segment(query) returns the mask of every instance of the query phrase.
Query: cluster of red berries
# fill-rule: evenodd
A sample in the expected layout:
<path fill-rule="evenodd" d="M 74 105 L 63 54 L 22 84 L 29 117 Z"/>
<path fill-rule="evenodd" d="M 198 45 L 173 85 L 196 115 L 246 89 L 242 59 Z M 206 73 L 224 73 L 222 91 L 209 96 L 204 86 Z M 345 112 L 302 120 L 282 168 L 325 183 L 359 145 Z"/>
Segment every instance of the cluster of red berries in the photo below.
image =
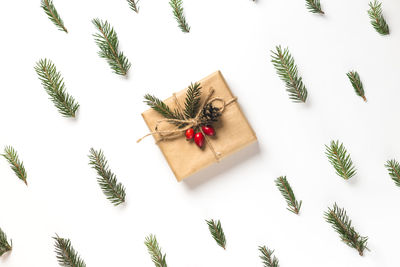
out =
<path fill-rule="evenodd" d="M 204 137 L 203 133 L 206 135 L 210 136 L 214 136 L 215 135 L 215 131 L 213 127 L 209 125 L 203 125 L 205 126 L 201 126 L 202 131 L 195 133 L 194 129 L 192 128 L 187 129 L 185 134 L 187 140 L 191 140 L 194 139 L 195 144 L 201 148 L 204 144 Z"/>

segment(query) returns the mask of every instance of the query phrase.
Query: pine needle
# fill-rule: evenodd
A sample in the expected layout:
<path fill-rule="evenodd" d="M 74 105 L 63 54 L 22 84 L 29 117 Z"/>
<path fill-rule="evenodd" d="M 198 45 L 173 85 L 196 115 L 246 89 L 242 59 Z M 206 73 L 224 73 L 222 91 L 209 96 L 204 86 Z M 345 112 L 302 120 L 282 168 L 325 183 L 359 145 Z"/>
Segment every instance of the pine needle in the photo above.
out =
<path fill-rule="evenodd" d="M 76 103 L 75 99 L 66 92 L 65 85 L 63 79 L 53 63 L 47 59 L 41 59 L 36 65 L 35 69 L 44 88 L 48 94 L 55 106 L 64 117 L 72 117 L 74 118 L 79 107 L 79 103 Z"/>
<path fill-rule="evenodd" d="M 285 199 L 289 208 L 286 209 L 298 215 L 302 204 L 302 201 L 298 202 L 289 183 L 286 178 L 286 176 L 280 176 L 282 177 L 278 177 L 275 181 L 275 183 L 282 195 Z"/>
<path fill-rule="evenodd" d="M 347 77 L 348 77 L 355 91 L 358 96 L 362 97 L 365 102 L 367 101 L 364 90 L 362 82 L 358 73 L 359 72 L 353 71 L 351 71 L 347 73 Z"/>
<path fill-rule="evenodd" d="M 173 13 L 180 29 L 185 33 L 189 33 L 190 29 L 190 27 L 186 21 L 185 14 L 184 16 L 184 11 L 182 5 L 182 0 L 170 0 L 170 2 L 169 3 L 173 10 Z"/>
<path fill-rule="evenodd" d="M 69 267 L 86 267 L 86 265 L 75 250 L 74 249 L 71 244 L 71 241 L 68 239 L 60 238 L 57 234 L 56 236 L 52 238 L 55 240 L 55 251 L 58 262 L 60 266 Z"/>
<path fill-rule="evenodd" d="M 274 251 L 269 249 L 265 246 L 260 246 L 259 249 L 262 255 L 259 257 L 262 259 L 264 266 L 265 267 L 279 267 L 279 263 L 278 259 L 274 256 L 273 255 Z"/>
<path fill-rule="evenodd" d="M 335 202 L 333 208 L 328 208 L 328 211 L 324 213 L 325 219 L 328 223 L 330 223 L 336 232 L 339 233 L 341 240 L 349 246 L 357 250 L 360 256 L 362 256 L 365 249 L 369 250 L 367 249 L 367 243 L 368 237 L 359 236 L 361 235 L 356 232 L 349 217 L 348 217 L 344 208 L 339 208 Z"/>
<path fill-rule="evenodd" d="M 5 253 L 12 250 L 12 241 L 8 242 L 7 236 L 0 227 L 0 257 Z"/>
<path fill-rule="evenodd" d="M 139 11 L 139 9 L 138 4 L 139 0 L 127 0 L 130 7 L 134 12 L 138 13 Z"/>
<path fill-rule="evenodd" d="M 219 246 L 220 246 L 225 249 L 226 249 L 226 241 L 225 237 L 224 232 L 221 225 L 220 220 L 216 221 L 212 220 L 206 220 L 206 222 L 209 228 L 209 230 L 212 236 Z"/>
<path fill-rule="evenodd" d="M 102 149 L 97 151 L 91 148 L 89 157 L 90 161 L 89 164 L 92 168 L 96 170 L 98 175 L 97 180 L 103 192 L 106 196 L 108 200 L 116 206 L 120 205 L 121 203 L 125 202 L 125 195 L 126 195 L 124 186 L 120 183 L 118 183 L 115 174 L 108 168 L 108 163 L 104 155 Z"/>
<path fill-rule="evenodd" d="M 356 174 L 356 170 L 354 166 L 350 156 L 345 148 L 341 142 L 340 145 L 338 139 L 336 142 L 332 140 L 330 146 L 325 145 L 326 149 L 326 154 L 330 162 L 335 169 L 336 170 L 336 174 L 343 178 L 347 180 L 354 176 Z"/>
<path fill-rule="evenodd" d="M 156 267 L 167 267 L 166 258 L 166 254 L 163 255 L 156 238 L 154 235 L 150 234 L 145 240 L 145 244 L 147 248 L 152 260 Z"/>
<path fill-rule="evenodd" d="M 389 174 L 392 179 L 395 183 L 396 185 L 400 187 L 400 166 L 399 162 L 394 159 L 390 160 L 389 159 L 385 165 L 385 166 L 389 172 Z"/>
<path fill-rule="evenodd" d="M 63 21 L 59 15 L 54 5 L 52 0 L 41 0 L 41 7 L 45 12 L 49 18 L 58 28 L 58 29 L 67 33 L 68 33 Z"/>
<path fill-rule="evenodd" d="M 197 115 L 200 103 L 201 94 L 201 90 L 202 88 L 199 82 L 194 84 L 192 83 L 188 88 L 186 95 L 185 105 L 185 109 L 184 112 L 187 119 L 192 118 L 193 118 Z"/>
<path fill-rule="evenodd" d="M 302 81 L 302 78 L 298 76 L 298 71 L 293 58 L 290 53 L 287 47 L 282 52 L 281 46 L 277 46 L 276 51 L 272 51 L 272 62 L 277 72 L 280 77 L 285 83 L 290 99 L 297 103 L 301 102 L 305 103 L 307 98 L 307 90 Z"/>
<path fill-rule="evenodd" d="M 11 167 L 11 168 L 19 179 L 22 180 L 27 186 L 27 174 L 22 161 L 20 161 L 17 153 L 15 149 L 11 146 L 6 146 L 2 155 L 9 163 Z"/>
<path fill-rule="evenodd" d="M 389 27 L 385 19 L 382 14 L 382 4 L 376 0 L 372 2 L 369 3 L 370 9 L 368 10 L 368 14 L 371 20 L 371 23 L 375 30 L 382 35 L 388 35 L 389 33 Z"/>
<path fill-rule="evenodd" d="M 121 51 L 119 51 L 119 43 L 117 35 L 115 31 L 111 25 L 107 21 L 103 21 L 97 18 L 92 20 L 92 22 L 96 28 L 100 32 L 93 35 L 98 46 L 100 50 L 98 53 L 99 57 L 106 59 L 106 60 L 111 68 L 116 74 L 125 76 L 130 68 L 131 64 Z"/>
<path fill-rule="evenodd" d="M 306 0 L 306 6 L 308 10 L 312 13 L 326 14 L 322 11 L 320 0 Z"/>
<path fill-rule="evenodd" d="M 176 109 L 172 111 L 163 101 L 153 95 L 147 94 L 144 96 L 144 102 L 150 107 L 154 110 L 156 111 L 164 117 L 168 119 L 184 120 L 185 118 L 183 114 L 182 114 Z M 187 124 L 176 122 L 173 123 L 179 127 L 183 127 Z"/>

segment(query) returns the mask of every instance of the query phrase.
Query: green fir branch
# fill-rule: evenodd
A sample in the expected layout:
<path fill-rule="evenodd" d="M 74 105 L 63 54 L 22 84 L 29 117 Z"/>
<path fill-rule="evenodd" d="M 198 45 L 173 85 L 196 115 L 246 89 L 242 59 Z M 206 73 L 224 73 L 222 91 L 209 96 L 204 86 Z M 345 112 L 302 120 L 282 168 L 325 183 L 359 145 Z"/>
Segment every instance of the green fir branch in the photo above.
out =
<path fill-rule="evenodd" d="M 11 168 L 19 179 L 22 180 L 27 186 L 27 175 L 23 162 L 21 161 L 20 160 L 16 151 L 12 146 L 6 146 L 2 155 L 9 163 L 11 167 Z"/>
<path fill-rule="evenodd" d="M 302 204 L 302 201 L 298 202 L 288 181 L 285 175 L 280 177 L 278 177 L 275 181 L 275 183 L 282 195 L 285 199 L 287 203 L 288 207 L 287 209 L 292 212 L 298 215 Z"/>
<path fill-rule="evenodd" d="M 287 91 L 290 99 L 297 103 L 301 102 L 305 103 L 307 98 L 307 90 L 303 82 L 301 77 L 299 77 L 297 67 L 292 56 L 286 47 L 283 52 L 281 46 L 277 46 L 276 51 L 272 51 L 272 62 L 277 72 L 280 77 L 285 83 Z"/>
<path fill-rule="evenodd" d="M 371 19 L 371 23 L 375 30 L 382 35 L 388 35 L 389 33 L 389 27 L 385 19 L 382 14 L 382 4 L 376 0 L 373 1 L 375 2 L 370 2 L 369 5 L 370 9 L 368 11 L 369 18 Z"/>
<path fill-rule="evenodd" d="M 91 148 L 89 157 L 90 161 L 89 164 L 92 168 L 96 170 L 98 175 L 97 180 L 103 192 L 107 198 L 112 203 L 117 206 L 125 201 L 125 197 L 126 195 L 124 186 L 120 183 L 117 182 L 116 175 L 109 169 L 107 160 L 104 155 L 102 149 L 97 151 Z"/>
<path fill-rule="evenodd" d="M 64 117 L 72 117 L 74 118 L 79 107 L 79 105 L 74 98 L 67 93 L 63 79 L 59 71 L 58 73 L 56 67 L 51 60 L 45 59 L 41 59 L 35 67 L 35 71 L 36 71 L 43 86 L 55 106 Z"/>
<path fill-rule="evenodd" d="M 357 250 L 362 257 L 364 250 L 368 250 L 367 243 L 368 237 L 364 237 L 357 233 L 352 225 L 352 221 L 348 217 L 344 208 L 339 208 L 335 202 L 333 208 L 328 208 L 328 211 L 324 213 L 325 220 L 332 225 L 333 229 L 340 235 L 341 240 L 349 246 Z"/>
<path fill-rule="evenodd" d="M 362 82 L 358 73 L 359 72 L 353 71 L 351 71 L 346 74 L 350 81 L 355 91 L 358 96 L 362 97 L 365 102 L 367 101 L 364 90 Z"/>
<path fill-rule="evenodd" d="M 12 250 L 12 240 L 8 241 L 7 236 L 0 227 L 0 257 L 5 253 Z"/>
<path fill-rule="evenodd" d="M 182 5 L 182 0 L 170 0 L 170 2 L 169 3 L 173 10 L 173 15 L 174 15 L 180 29 L 185 33 L 189 33 L 190 29 L 190 27 L 187 22 L 185 17 L 184 12 Z"/>
<path fill-rule="evenodd" d="M 389 172 L 389 174 L 392 179 L 395 183 L 396 185 L 400 187 L 400 166 L 399 162 L 394 159 L 390 160 L 389 159 L 385 165 L 385 166 Z"/>
<path fill-rule="evenodd" d="M 123 53 L 119 51 L 119 43 L 117 35 L 114 29 L 107 21 L 103 21 L 97 18 L 92 20 L 92 22 L 96 28 L 100 32 L 93 35 L 98 46 L 100 50 L 98 53 L 99 57 L 106 59 L 106 60 L 111 68 L 116 74 L 125 76 L 130 68 L 131 64 Z"/>
<path fill-rule="evenodd" d="M 155 236 L 151 234 L 145 238 L 145 244 L 147 248 L 152 260 L 156 267 L 167 267 L 166 258 L 166 254 L 163 254 Z"/>
<path fill-rule="evenodd" d="M 336 170 L 336 174 L 343 178 L 347 180 L 354 176 L 356 173 L 356 169 L 353 165 L 353 163 L 351 159 L 350 154 L 348 154 L 346 149 L 341 142 L 339 145 L 339 140 L 335 141 L 331 140 L 330 146 L 326 145 L 325 144 L 326 150 L 326 154 L 330 162 L 335 169 Z"/>
<path fill-rule="evenodd" d="M 277 258 L 273 255 L 274 251 L 269 249 L 265 246 L 259 246 L 259 250 L 261 253 L 261 254 L 260 258 L 262 259 L 264 266 L 265 267 L 279 267 L 279 262 Z"/>
<path fill-rule="evenodd" d="M 139 12 L 139 8 L 138 4 L 139 0 L 127 0 L 130 7 L 133 11 L 137 13 Z"/>
<path fill-rule="evenodd" d="M 156 111 L 164 117 L 168 119 L 180 120 L 184 120 L 185 118 L 183 114 L 176 109 L 175 110 L 171 110 L 163 101 L 153 95 L 147 94 L 144 97 L 144 102 L 150 107 L 154 110 Z M 184 127 L 186 124 L 178 122 L 174 122 L 172 123 L 180 127 Z"/>
<path fill-rule="evenodd" d="M 63 21 L 59 15 L 54 5 L 52 0 L 41 0 L 41 7 L 45 12 L 49 18 L 58 28 L 58 29 L 67 33 L 68 33 Z"/>
<path fill-rule="evenodd" d="M 321 7 L 320 0 L 306 0 L 306 6 L 309 11 L 310 12 L 312 13 L 325 14 Z"/>
<path fill-rule="evenodd" d="M 221 225 L 220 220 L 216 221 L 212 220 L 206 220 L 206 222 L 209 228 L 209 230 L 212 236 L 219 246 L 220 246 L 225 249 L 226 249 L 226 241 L 225 237 L 224 232 Z"/>
<path fill-rule="evenodd" d="M 56 236 L 52 238 L 55 240 L 55 251 L 58 262 L 60 266 L 69 267 L 86 267 L 85 263 L 74 249 L 71 244 L 71 240 L 59 237 L 56 233 Z"/>
<path fill-rule="evenodd" d="M 193 118 L 197 115 L 199 108 L 200 105 L 201 91 L 202 88 L 199 82 L 194 84 L 192 83 L 188 88 L 187 90 L 185 104 L 185 108 L 184 113 L 187 119 L 192 118 Z"/>

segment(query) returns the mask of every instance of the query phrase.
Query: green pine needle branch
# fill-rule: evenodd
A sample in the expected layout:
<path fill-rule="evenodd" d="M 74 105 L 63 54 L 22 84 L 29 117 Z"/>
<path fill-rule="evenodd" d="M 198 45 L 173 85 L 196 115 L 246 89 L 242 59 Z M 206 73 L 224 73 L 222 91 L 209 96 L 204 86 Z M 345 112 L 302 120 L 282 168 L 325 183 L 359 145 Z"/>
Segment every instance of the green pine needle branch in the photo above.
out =
<path fill-rule="evenodd" d="M 274 251 L 269 249 L 265 246 L 261 246 L 260 245 L 259 250 L 261 253 L 261 254 L 260 258 L 262 259 L 264 266 L 265 267 L 279 267 L 279 262 L 277 258 L 273 255 Z"/>
<path fill-rule="evenodd" d="M 308 10 L 312 13 L 326 14 L 322 11 L 320 0 L 306 0 L 306 6 Z"/>
<path fill-rule="evenodd" d="M 79 107 L 79 105 L 72 96 L 69 95 L 66 91 L 64 82 L 59 71 L 58 73 L 56 67 L 50 60 L 46 59 L 41 59 L 35 67 L 35 69 L 44 88 L 48 94 L 55 106 L 64 117 L 70 117 L 74 118 Z"/>
<path fill-rule="evenodd" d="M 396 185 L 400 187 L 400 166 L 399 162 L 394 159 L 390 160 L 389 159 L 385 165 L 385 166 L 389 172 L 389 174 L 392 179 L 395 183 Z"/>
<path fill-rule="evenodd" d="M 130 7 L 134 12 L 138 13 L 139 11 L 139 9 L 138 4 L 139 0 L 127 0 Z"/>
<path fill-rule="evenodd" d="M 219 246 L 220 246 L 225 249 L 226 249 L 226 241 L 225 237 L 224 232 L 221 225 L 220 220 L 216 221 L 212 220 L 206 220 L 206 222 L 209 228 L 209 230 L 212 236 Z"/>
<path fill-rule="evenodd" d="M 111 68 L 116 74 L 125 76 L 130 68 L 131 64 L 123 53 L 119 51 L 119 43 L 117 35 L 114 29 L 107 21 L 103 21 L 97 18 L 92 20 L 92 22 L 96 28 L 100 32 L 93 35 L 98 46 L 100 50 L 98 53 L 100 57 L 106 59 L 106 60 Z"/>
<path fill-rule="evenodd" d="M 388 35 L 389 33 L 389 27 L 385 19 L 382 14 L 382 4 L 376 0 L 374 2 L 370 2 L 369 5 L 370 9 L 368 10 L 368 14 L 371 20 L 371 23 L 375 30 L 382 35 Z"/>
<path fill-rule="evenodd" d="M 12 250 L 12 241 L 8 242 L 7 236 L 6 235 L 2 230 L 0 227 L 0 256 L 1 256 L 5 253 Z"/>
<path fill-rule="evenodd" d="M 346 149 L 341 142 L 340 145 L 338 140 L 336 141 L 331 141 L 330 146 L 325 145 L 326 149 L 326 154 L 330 162 L 335 169 L 336 170 L 336 174 L 343 178 L 347 180 L 354 176 L 356 174 L 356 170 L 351 159 L 350 154 L 348 154 Z"/>
<path fill-rule="evenodd" d="M 184 120 L 185 119 L 184 114 L 183 114 L 176 109 L 175 110 L 171 110 L 163 101 L 153 95 L 147 94 L 144 97 L 144 102 L 150 107 L 154 110 L 156 111 L 164 117 L 168 119 Z M 180 127 L 184 127 L 186 125 L 178 122 L 174 123 L 174 124 Z"/>
<path fill-rule="evenodd" d="M 359 72 L 353 71 L 351 71 L 347 73 L 347 77 L 348 77 L 355 91 L 358 96 L 362 97 L 365 102 L 367 101 L 364 90 L 362 82 L 358 73 Z"/>
<path fill-rule="evenodd" d="M 285 199 L 287 203 L 288 207 L 287 209 L 292 212 L 298 215 L 302 204 L 302 201 L 298 202 L 288 181 L 285 175 L 280 177 L 278 177 L 275 181 L 275 183 L 282 195 Z"/>
<path fill-rule="evenodd" d="M 173 10 L 173 13 L 180 29 L 185 33 L 189 33 L 190 29 L 190 27 L 187 22 L 185 17 L 184 12 L 182 5 L 182 0 L 170 0 L 170 2 L 169 3 Z"/>
<path fill-rule="evenodd" d="M 41 7 L 45 12 L 49 18 L 58 28 L 58 29 L 67 33 L 68 33 L 63 21 L 59 15 L 54 5 L 52 0 L 41 0 Z"/>
<path fill-rule="evenodd" d="M 290 99 L 297 103 L 301 102 L 305 103 L 307 98 L 307 90 L 303 82 L 301 77 L 299 77 L 297 67 L 295 64 L 294 60 L 289 51 L 286 47 L 283 52 L 281 46 L 277 46 L 276 51 L 272 51 L 272 62 L 277 72 L 281 79 L 285 82 L 287 90 L 289 94 Z"/>
<path fill-rule="evenodd" d="M 16 151 L 13 147 L 9 146 L 6 146 L 2 155 L 9 163 L 11 167 L 11 168 L 19 179 L 22 180 L 27 186 L 27 174 L 22 161 L 21 162 Z"/>
<path fill-rule="evenodd" d="M 156 267 L 167 267 L 166 258 L 166 254 L 163 254 L 155 236 L 151 234 L 145 238 L 145 244 L 147 248 L 152 260 Z"/>
<path fill-rule="evenodd" d="M 97 180 L 103 192 L 107 198 L 112 203 L 116 206 L 124 202 L 125 202 L 125 195 L 126 195 L 124 186 L 120 183 L 117 183 L 116 175 L 109 169 L 107 160 L 104 155 L 102 149 L 97 151 L 91 148 L 89 157 L 90 161 L 89 164 L 92 168 L 96 170 L 98 175 Z"/>
<path fill-rule="evenodd" d="M 192 83 L 188 88 L 186 95 L 185 106 L 184 115 L 185 113 L 186 118 L 193 118 L 197 115 L 200 103 L 201 93 L 202 88 L 199 82 L 194 84 Z"/>
<path fill-rule="evenodd" d="M 367 243 L 368 237 L 360 236 L 356 231 L 352 225 L 352 221 L 348 217 L 344 208 L 339 208 L 335 202 L 333 208 L 328 208 L 328 211 L 324 213 L 325 219 L 327 222 L 331 224 L 334 229 L 340 236 L 341 240 L 349 246 L 357 250 L 360 256 L 362 256 L 364 252 L 367 248 Z"/>
<path fill-rule="evenodd" d="M 86 267 L 85 263 L 74 249 L 71 244 L 71 241 L 68 239 L 62 238 L 57 235 L 56 236 L 52 238 L 55 240 L 55 251 L 58 262 L 60 266 L 69 267 Z"/>

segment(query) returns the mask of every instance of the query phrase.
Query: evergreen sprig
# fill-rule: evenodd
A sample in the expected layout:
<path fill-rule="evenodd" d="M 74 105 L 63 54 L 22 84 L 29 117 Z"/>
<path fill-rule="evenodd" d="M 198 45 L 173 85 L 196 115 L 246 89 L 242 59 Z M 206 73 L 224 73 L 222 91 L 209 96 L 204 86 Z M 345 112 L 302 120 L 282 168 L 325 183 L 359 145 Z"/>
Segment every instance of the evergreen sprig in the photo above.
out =
<path fill-rule="evenodd" d="M 0 229 L 0 256 L 1 256 L 5 253 L 12 250 L 12 240 L 10 240 L 10 243 L 8 242 L 7 235 L 5 234 L 1 228 Z"/>
<path fill-rule="evenodd" d="M 56 67 L 51 60 L 45 59 L 41 59 L 35 67 L 35 69 L 44 88 L 52 101 L 61 114 L 65 117 L 72 117 L 74 118 L 79 107 L 79 105 L 74 98 L 67 93 L 63 79 L 59 71 L 58 73 Z"/>
<path fill-rule="evenodd" d="M 139 8 L 138 4 L 139 0 L 127 0 L 130 7 L 133 11 L 137 13 L 139 12 Z"/>
<path fill-rule="evenodd" d="M 328 208 L 328 211 L 324 213 L 325 219 L 328 223 L 330 223 L 336 232 L 339 233 L 341 240 L 349 246 L 357 250 L 360 256 L 362 256 L 364 252 L 367 248 L 367 243 L 368 237 L 360 236 L 356 231 L 352 225 L 352 221 L 348 217 L 344 208 L 339 208 L 335 202 L 333 208 Z"/>
<path fill-rule="evenodd" d="M 62 238 L 57 235 L 56 236 L 52 238 L 55 240 L 55 251 L 58 262 L 60 266 L 69 267 L 86 267 L 85 263 L 74 249 L 71 244 L 71 241 L 68 239 Z"/>
<path fill-rule="evenodd" d="M 347 73 L 347 77 L 348 77 L 355 91 L 358 96 L 362 97 L 365 102 L 367 101 L 364 90 L 362 82 L 358 73 L 359 72 L 353 71 L 351 71 Z"/>
<path fill-rule="evenodd" d="M 54 5 L 52 0 L 41 0 L 41 7 L 45 12 L 49 18 L 58 28 L 58 29 L 67 33 L 68 33 L 63 21 L 57 11 Z"/>
<path fill-rule="evenodd" d="M 282 195 L 285 199 L 287 203 L 288 207 L 287 209 L 292 212 L 298 215 L 302 204 L 302 201 L 298 202 L 288 181 L 285 175 L 280 177 L 278 177 L 275 181 L 275 183 Z"/>
<path fill-rule="evenodd" d="M 297 103 L 301 102 L 305 103 L 307 98 L 307 89 L 303 83 L 302 79 L 298 74 L 298 70 L 293 58 L 289 51 L 286 47 L 283 52 L 281 46 L 276 46 L 276 51 L 272 51 L 272 62 L 277 72 L 281 79 L 285 82 L 287 91 L 288 91 L 290 99 Z"/>
<path fill-rule="evenodd" d="M 9 163 L 11 167 L 11 168 L 19 179 L 22 180 L 27 186 L 27 175 L 23 162 L 21 161 L 20 160 L 16 151 L 12 146 L 6 146 L 2 155 Z"/>
<path fill-rule="evenodd" d="M 163 101 L 153 95 L 147 94 L 144 97 L 145 101 L 144 102 L 150 107 L 156 111 L 164 117 L 168 119 L 184 120 L 185 119 L 184 114 L 183 114 L 176 109 L 175 110 L 171 110 Z M 182 127 L 186 124 L 184 124 L 177 122 L 173 124 Z"/>
<path fill-rule="evenodd" d="M 389 172 L 389 174 L 392 179 L 395 183 L 396 185 L 400 187 L 400 166 L 399 162 L 394 159 L 390 160 L 389 159 L 385 165 L 385 166 Z"/>
<path fill-rule="evenodd" d="M 145 238 L 145 244 L 147 248 L 152 260 L 156 267 L 167 267 L 166 258 L 166 254 L 163 254 L 155 236 L 151 234 Z"/>
<path fill-rule="evenodd" d="M 325 14 L 321 7 L 320 0 L 306 0 L 306 6 L 308 10 L 312 13 L 314 13 Z"/>
<path fill-rule="evenodd" d="M 206 222 L 209 228 L 209 230 L 212 236 L 219 246 L 223 247 L 222 248 L 226 249 L 226 241 L 224 232 L 221 225 L 220 220 L 216 221 L 215 222 L 212 218 L 211 220 L 206 220 Z"/>
<path fill-rule="evenodd" d="M 96 28 L 100 32 L 93 35 L 98 46 L 100 50 L 98 53 L 99 57 L 106 59 L 106 60 L 111 68 L 116 74 L 125 76 L 130 68 L 131 64 L 123 53 L 119 51 L 119 43 L 118 39 L 117 34 L 114 29 L 107 21 L 103 21 L 97 18 L 92 20 L 92 22 Z"/>
<path fill-rule="evenodd" d="M 274 251 L 272 250 L 271 250 L 265 246 L 259 246 L 259 250 L 261 253 L 261 254 L 260 258 L 262 259 L 264 266 L 265 267 L 279 267 L 279 260 L 273 255 Z"/>
<path fill-rule="evenodd" d="M 169 3 L 173 10 L 173 13 L 180 29 L 185 33 L 189 33 L 190 29 L 190 27 L 187 22 L 185 17 L 184 12 L 182 5 L 182 0 L 170 0 L 170 2 Z"/>
<path fill-rule="evenodd" d="M 116 175 L 109 169 L 107 160 L 104 155 L 102 149 L 97 151 L 91 148 L 89 157 L 90 161 L 89 164 L 92 168 L 96 170 L 98 175 L 97 180 L 103 192 L 106 196 L 108 200 L 116 206 L 126 201 L 125 200 L 125 195 L 126 195 L 124 186 L 120 183 L 117 182 Z"/>
<path fill-rule="evenodd" d="M 185 108 L 184 113 L 187 119 L 188 118 L 193 118 L 197 115 L 200 103 L 201 94 L 201 90 L 202 88 L 199 82 L 194 84 L 192 83 L 188 88 L 186 95 L 185 104 Z"/>
<path fill-rule="evenodd" d="M 368 14 L 371 20 L 371 23 L 375 30 L 382 35 L 388 35 L 389 33 L 389 27 L 385 19 L 382 14 L 382 4 L 376 0 L 373 1 L 375 2 L 370 2 L 369 5 L 370 9 L 368 10 Z"/>
<path fill-rule="evenodd" d="M 326 154 L 330 162 L 335 169 L 336 170 L 336 174 L 343 178 L 347 180 L 354 176 L 356 173 L 356 169 L 353 165 L 353 163 L 351 159 L 350 154 L 348 154 L 346 149 L 341 142 L 339 145 L 339 140 L 335 141 L 331 140 L 330 146 L 326 145 L 325 144 L 326 150 Z"/>

